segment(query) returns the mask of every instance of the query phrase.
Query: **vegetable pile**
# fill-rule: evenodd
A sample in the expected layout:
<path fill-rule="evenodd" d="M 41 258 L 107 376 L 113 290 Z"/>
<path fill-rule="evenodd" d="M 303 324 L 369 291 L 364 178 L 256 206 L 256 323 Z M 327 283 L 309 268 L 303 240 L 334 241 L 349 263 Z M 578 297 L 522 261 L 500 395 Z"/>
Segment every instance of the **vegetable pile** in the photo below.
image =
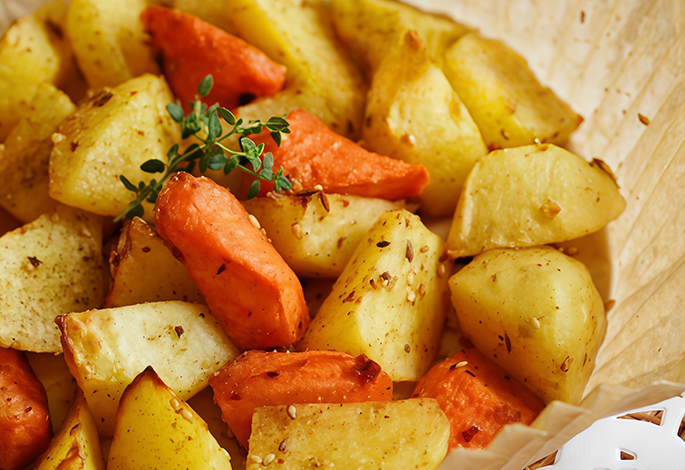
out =
<path fill-rule="evenodd" d="M 626 207 L 610 169 L 597 158 L 590 163 L 562 148 L 582 119 L 535 79 L 524 60 L 507 47 L 443 16 L 431 15 L 390 0 L 270 1 L 264 0 L 174 1 L 174 9 L 147 5 L 145 1 L 57 0 L 12 25 L 0 43 L 0 206 L 16 220 L 17 230 L 2 230 L 0 248 L 0 385 L 0 470 L 64 468 L 125 469 L 160 468 L 434 468 L 455 448 L 485 449 L 507 423 L 531 424 L 550 400 L 580 401 L 606 329 L 604 304 L 585 265 L 554 245 L 597 232 Z M 452 224 L 446 237 L 431 222 L 448 219 Z"/>

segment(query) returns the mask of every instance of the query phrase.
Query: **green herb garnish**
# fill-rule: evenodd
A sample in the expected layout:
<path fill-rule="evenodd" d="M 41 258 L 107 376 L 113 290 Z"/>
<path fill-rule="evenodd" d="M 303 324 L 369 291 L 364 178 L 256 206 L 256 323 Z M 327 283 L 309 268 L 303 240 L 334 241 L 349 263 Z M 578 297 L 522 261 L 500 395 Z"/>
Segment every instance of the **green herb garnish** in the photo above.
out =
<path fill-rule="evenodd" d="M 120 180 L 128 190 L 136 194 L 136 199 L 113 221 L 117 222 L 123 218 L 132 219 L 137 216 L 142 217 L 144 213 L 143 202 L 155 203 L 159 194 L 167 180 L 179 171 L 192 172 L 197 164 L 201 174 L 208 169 L 217 171 L 222 169 L 225 175 L 237 168 L 255 177 L 247 192 L 247 198 L 251 199 L 259 193 L 261 180 L 273 182 L 275 191 L 291 189 L 293 184 L 284 176 L 283 166 L 273 173 L 273 155 L 269 152 L 262 156 L 264 144 L 257 145 L 247 136 L 260 133 L 265 127 L 278 146 L 281 142 L 281 134 L 290 132 L 287 122 L 284 117 L 272 117 L 266 122 L 252 120 L 245 124 L 242 119 L 237 119 L 231 111 L 216 104 L 208 107 L 198 99 L 190 103 L 192 111 L 186 116 L 178 104 L 170 103 L 166 108 L 173 120 L 180 124 L 182 139 L 194 136 L 203 144 L 192 143 L 183 153 L 179 154 L 179 145 L 175 144 L 167 153 L 167 164 L 158 159 L 151 159 L 141 165 L 141 170 L 148 173 L 163 173 L 162 179 L 153 179 L 147 184 L 140 181 L 137 186 L 121 174 Z M 213 77 L 209 74 L 200 83 L 197 90 L 200 97 L 208 96 L 213 84 Z M 233 151 L 220 142 L 235 134 L 240 135 L 239 141 L 240 151 Z M 233 128 L 222 136 L 221 118 Z"/>

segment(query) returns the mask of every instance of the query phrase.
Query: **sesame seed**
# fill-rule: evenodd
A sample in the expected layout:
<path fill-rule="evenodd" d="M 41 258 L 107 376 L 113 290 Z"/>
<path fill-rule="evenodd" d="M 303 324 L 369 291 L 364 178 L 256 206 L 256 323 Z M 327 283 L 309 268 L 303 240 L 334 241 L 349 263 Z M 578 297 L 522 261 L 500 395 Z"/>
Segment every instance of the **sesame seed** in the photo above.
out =
<path fill-rule="evenodd" d="M 86 226 L 81 226 L 81 234 L 86 237 L 91 237 L 92 235 L 91 233 Z"/>
<path fill-rule="evenodd" d="M 406 289 L 407 291 L 407 301 L 410 302 L 414 302 L 416 298 L 416 294 L 413 291 L 408 285 Z"/>
<path fill-rule="evenodd" d="M 262 463 L 262 459 L 258 456 L 254 455 L 251 455 L 250 458 L 250 460 L 254 462 L 259 464 Z"/>
<path fill-rule="evenodd" d="M 420 252 L 422 253 L 426 253 L 429 249 L 430 248 L 426 245 L 424 245 L 424 246 L 420 248 Z"/>
<path fill-rule="evenodd" d="M 318 184 L 314 186 L 313 189 L 317 191 L 322 191 L 323 189 L 322 185 Z"/>
<path fill-rule="evenodd" d="M 414 275 L 413 271 L 410 271 L 408 274 L 407 278 L 407 282 L 410 287 L 414 282 Z"/>
<path fill-rule="evenodd" d="M 249 214 L 248 217 L 251 223 L 258 229 L 262 228 L 259 222 L 255 216 L 251 214 Z"/>
<path fill-rule="evenodd" d="M 297 414 L 295 406 L 291 405 L 289 405 L 286 410 L 287 414 L 291 419 L 295 419 Z"/>
<path fill-rule="evenodd" d="M 273 462 L 275 458 L 275 455 L 271 453 L 265 456 L 263 460 L 263 465 L 266 466 Z"/>
<path fill-rule="evenodd" d="M 298 239 L 298 240 L 302 238 L 302 231 L 300 225 L 296 222 L 297 223 L 293 223 L 291 227 L 293 235 Z"/>
<path fill-rule="evenodd" d="M 287 442 L 287 438 L 281 441 L 278 447 L 278 450 L 281 452 L 285 452 L 286 450 Z"/>
<path fill-rule="evenodd" d="M 423 298 L 425 296 L 426 288 L 424 284 L 420 284 L 418 290 L 419 298 Z"/>
<path fill-rule="evenodd" d="M 173 397 L 170 401 L 170 404 L 174 410 L 174 411 L 178 411 L 180 407 L 180 403 L 178 399 L 174 398 Z"/>
<path fill-rule="evenodd" d="M 51 138 L 53 144 L 58 144 L 66 139 L 66 137 L 64 134 L 58 133 L 53 133 L 51 137 Z"/>
<path fill-rule="evenodd" d="M 184 409 L 180 411 L 180 413 L 183 418 L 190 422 L 192 422 L 193 415 L 192 417 L 192 415 L 188 410 Z"/>
<path fill-rule="evenodd" d="M 446 268 L 444 264 L 440 264 L 438 267 L 437 273 L 439 277 L 443 277 L 446 273 Z"/>

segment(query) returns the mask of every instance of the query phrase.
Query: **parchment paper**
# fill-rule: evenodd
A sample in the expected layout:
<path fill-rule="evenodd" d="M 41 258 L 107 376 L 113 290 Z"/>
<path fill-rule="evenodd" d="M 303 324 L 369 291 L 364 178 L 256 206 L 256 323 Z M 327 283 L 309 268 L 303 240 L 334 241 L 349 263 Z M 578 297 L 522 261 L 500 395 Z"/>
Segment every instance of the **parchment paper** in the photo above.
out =
<path fill-rule="evenodd" d="M 552 402 L 531 427 L 508 426 L 486 451 L 456 450 L 447 457 L 440 469 L 520 469 L 553 451 L 598 418 L 664 400 L 685 391 L 685 386 L 665 381 L 685 382 L 685 215 L 685 2 L 678 0 L 410 0 L 413 4 L 430 11 L 440 11 L 479 29 L 485 35 L 503 40 L 525 57 L 538 77 L 586 119 L 571 139 L 569 148 L 586 159 L 597 157 L 607 161 L 615 173 L 628 204 L 625 213 L 605 230 L 611 269 L 605 295 L 616 302 L 608 314 L 609 328 L 582 404 L 578 407 Z M 0 0 L 0 32 L 20 14 L 34 9 L 45 0 Z"/>

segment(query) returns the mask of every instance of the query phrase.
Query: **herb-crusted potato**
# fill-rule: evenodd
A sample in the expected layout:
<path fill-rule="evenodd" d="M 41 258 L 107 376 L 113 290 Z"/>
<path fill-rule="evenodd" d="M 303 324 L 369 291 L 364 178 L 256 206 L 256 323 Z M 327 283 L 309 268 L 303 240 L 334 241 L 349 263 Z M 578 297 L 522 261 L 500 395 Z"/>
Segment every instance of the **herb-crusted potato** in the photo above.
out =
<path fill-rule="evenodd" d="M 474 255 L 496 247 L 527 247 L 560 242 L 580 237 L 596 231 L 621 214 L 625 207 L 625 203 L 609 170 L 603 162 L 596 160 L 590 163 L 563 149 L 549 143 L 494 151 L 479 160 L 468 177 L 456 209 L 446 244 L 447 253 L 454 258 Z"/>
<path fill-rule="evenodd" d="M 131 181 L 148 183 L 154 176 L 141 170 L 139 165 L 152 158 L 164 160 L 167 152 L 172 145 L 180 140 L 179 130 L 164 107 L 174 100 L 164 78 L 146 74 L 128 81 L 114 88 L 105 88 L 93 94 L 79 106 L 75 113 L 62 123 L 53 139 L 54 145 L 50 158 L 50 196 L 61 202 L 101 215 L 116 216 L 123 212 L 134 195 L 122 185 L 119 176 L 124 175 Z"/>
<path fill-rule="evenodd" d="M 109 454 L 107 470 L 127 470 L 131 469 L 146 470 L 160 469 L 171 470 L 231 470 L 230 456 L 217 442 L 200 416 L 176 393 L 161 380 L 152 367 L 148 367 L 136 377 L 123 394 L 116 418 L 116 427 Z"/>
<path fill-rule="evenodd" d="M 20 228 L 6 234 L 0 240 L 0 327 L 0 346 L 35 352 L 58 353 L 62 351 L 58 329 L 54 323 L 55 317 L 69 311 L 99 308 L 102 304 L 106 290 L 105 272 L 102 257 L 102 222 L 100 218 L 86 212 L 60 205 L 53 211 Z"/>
<path fill-rule="evenodd" d="M 51 136 L 61 122 L 75 110 L 75 106 L 66 94 L 56 88 L 52 84 L 45 82 L 39 86 L 33 99 L 24 116 L 12 130 L 4 142 L 4 147 L 0 147 L 0 205 L 22 222 L 26 223 L 51 210 L 57 205 L 56 201 L 49 197 L 48 172 L 49 157 L 53 145 Z"/>
<path fill-rule="evenodd" d="M 273 245 L 296 274 L 305 277 L 338 277 L 359 243 L 380 215 L 387 211 L 410 207 L 403 201 L 389 201 L 382 199 L 361 197 L 352 195 L 326 194 L 322 191 L 307 191 L 294 196 L 256 198 L 242 202 L 247 211 L 255 216 L 265 230 Z"/>
<path fill-rule="evenodd" d="M 72 43 L 77 60 L 90 87 L 116 86 L 143 73 L 159 73 L 152 49 L 139 17 L 147 5 L 146 0 L 71 0 L 66 22 L 67 32 Z"/>
<path fill-rule="evenodd" d="M 464 333 L 483 354 L 508 372 L 546 402 L 557 399 L 575 404 L 581 399 L 586 384 L 594 367 L 595 358 L 607 327 L 603 302 L 593 283 L 588 271 L 583 264 L 550 247 L 515 249 L 494 249 L 475 257 L 471 263 L 449 279 L 452 301 Z"/>
<path fill-rule="evenodd" d="M 333 349 L 355 355 L 364 354 L 381 365 L 394 381 L 418 380 L 428 369 L 439 346 L 446 310 L 446 266 L 439 261 L 443 251 L 443 241 L 423 225 L 419 217 L 404 210 L 397 210 L 382 214 L 359 245 L 297 347 L 301 350 L 310 349 Z"/>
<path fill-rule="evenodd" d="M 250 440 L 250 450 L 247 461 L 247 470 L 258 470 L 273 462 L 278 462 L 277 468 L 292 470 L 318 468 L 350 468 L 368 470 L 383 468 L 402 470 L 407 469 L 435 469 L 446 455 L 450 428 L 447 419 L 435 400 L 430 398 L 419 398 L 388 402 L 372 402 L 337 404 L 314 404 L 266 407 L 258 408 L 255 412 Z"/>
<path fill-rule="evenodd" d="M 479 130 L 466 108 L 452 88 L 442 72 L 432 61 L 428 50 L 415 32 L 409 31 L 403 38 L 387 55 L 376 71 L 367 98 L 366 113 L 363 130 L 364 146 L 375 152 L 411 163 L 425 165 L 430 173 L 430 180 L 420 197 L 423 213 L 433 216 L 445 216 L 453 214 L 463 183 L 477 159 L 489 153 Z"/>
<path fill-rule="evenodd" d="M 81 392 L 78 391 L 67 417 L 46 452 L 39 461 L 35 469 L 40 470 L 104 470 L 105 468 L 100 442 L 95 423 Z"/>
<path fill-rule="evenodd" d="M 67 314 L 56 318 L 61 331 L 66 360 L 72 374 L 76 379 L 96 420 L 100 434 L 104 436 L 111 436 L 114 429 L 115 416 L 119 400 L 125 388 L 143 370 L 149 365 L 154 366 L 170 387 L 184 399 L 188 399 L 207 385 L 211 374 L 237 355 L 239 351 L 227 337 L 218 322 L 205 306 L 179 301 L 169 301 Z"/>
<path fill-rule="evenodd" d="M 253 119 L 267 119 L 271 116 L 280 116 L 301 108 L 314 114 L 336 132 L 351 138 L 359 138 L 363 115 L 365 84 L 360 72 L 342 50 L 337 41 L 329 17 L 330 7 L 327 2 L 319 0 L 303 2 L 299 0 L 222 0 L 223 6 L 220 18 L 212 21 L 220 25 L 228 21 L 233 32 L 262 51 L 273 60 L 287 67 L 287 72 L 285 89 L 272 97 L 260 99 L 239 108 L 237 114 L 246 121 Z M 193 2 L 184 1 L 179 4 L 193 14 L 196 9 Z"/>
<path fill-rule="evenodd" d="M 44 82 L 50 82 L 61 88 L 78 82 L 78 73 L 73 58 L 71 48 L 62 28 L 62 24 L 66 17 L 67 7 L 61 0 L 57 0 L 32 14 L 21 18 L 8 29 L 0 41 L 0 143 L 4 140 L 18 120 L 25 115 L 39 85 Z"/>
<path fill-rule="evenodd" d="M 559 144 L 565 142 L 582 121 L 582 117 L 576 114 L 551 91 L 540 84 L 530 70 L 525 60 L 501 42 L 484 38 L 475 33 L 468 33 L 448 48 L 444 56 L 444 72 L 480 129 L 486 144 L 491 150 L 532 144 L 536 141 Z"/>
<path fill-rule="evenodd" d="M 110 255 L 111 283 L 105 303 L 105 307 L 117 307 L 147 302 L 177 300 L 204 303 L 202 295 L 183 264 L 175 258 L 151 226 L 142 219 L 135 217 L 122 231 L 117 246 Z"/>
<path fill-rule="evenodd" d="M 472 29 L 455 22 L 447 16 L 430 14 L 393 0 L 331 0 L 332 11 L 331 18 L 343 44 L 357 56 L 369 72 L 373 72 L 394 45 L 400 42 L 409 30 L 415 31 L 418 36 L 427 46 L 430 56 L 439 62 L 445 49 L 456 40 Z"/>

